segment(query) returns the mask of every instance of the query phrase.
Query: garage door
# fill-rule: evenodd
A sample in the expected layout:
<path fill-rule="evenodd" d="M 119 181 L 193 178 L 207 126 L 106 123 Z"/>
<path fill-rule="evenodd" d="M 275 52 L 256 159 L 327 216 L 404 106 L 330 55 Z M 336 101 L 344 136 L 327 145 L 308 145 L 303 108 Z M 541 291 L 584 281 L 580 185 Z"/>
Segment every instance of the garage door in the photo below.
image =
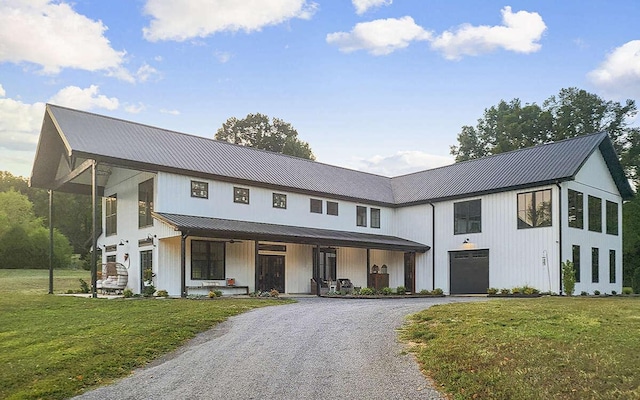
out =
<path fill-rule="evenodd" d="M 450 252 L 450 294 L 486 294 L 489 286 L 489 250 L 471 250 L 469 251 L 462 251 Z"/>

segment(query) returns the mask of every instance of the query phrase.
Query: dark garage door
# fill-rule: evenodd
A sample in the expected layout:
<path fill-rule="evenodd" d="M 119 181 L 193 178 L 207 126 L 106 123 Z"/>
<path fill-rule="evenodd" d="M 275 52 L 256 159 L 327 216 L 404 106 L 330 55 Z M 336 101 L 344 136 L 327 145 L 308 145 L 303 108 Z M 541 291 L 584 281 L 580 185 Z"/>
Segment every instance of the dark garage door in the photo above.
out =
<path fill-rule="evenodd" d="M 489 250 L 471 250 L 467 251 L 462 251 L 450 252 L 450 294 L 486 294 L 489 286 Z"/>

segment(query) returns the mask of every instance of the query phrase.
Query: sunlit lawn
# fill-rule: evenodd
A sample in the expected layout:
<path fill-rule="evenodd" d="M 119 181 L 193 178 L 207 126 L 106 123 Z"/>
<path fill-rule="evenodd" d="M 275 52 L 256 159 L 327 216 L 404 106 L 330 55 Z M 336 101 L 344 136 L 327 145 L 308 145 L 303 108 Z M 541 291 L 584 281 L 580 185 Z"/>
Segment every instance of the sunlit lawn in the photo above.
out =
<path fill-rule="evenodd" d="M 197 300 L 175 299 L 124 299 L 108 300 L 48 295 L 48 271 L 0 270 L 0 399 L 58 399 L 70 397 L 92 387 L 110 382 L 116 378 L 128 375 L 132 370 L 176 348 L 194 336 L 229 317 L 254 308 L 283 303 L 283 301 L 258 299 L 235 299 Z M 54 289 L 56 293 L 79 289 L 78 278 L 89 280 L 88 271 L 55 271 Z"/>
<path fill-rule="evenodd" d="M 640 399 L 640 299 L 615 297 L 601 298 L 556 298 L 501 300 L 474 303 L 464 303 L 436 306 L 415 315 L 402 334 L 405 340 L 417 344 L 413 348 L 426 374 L 455 399 Z"/>

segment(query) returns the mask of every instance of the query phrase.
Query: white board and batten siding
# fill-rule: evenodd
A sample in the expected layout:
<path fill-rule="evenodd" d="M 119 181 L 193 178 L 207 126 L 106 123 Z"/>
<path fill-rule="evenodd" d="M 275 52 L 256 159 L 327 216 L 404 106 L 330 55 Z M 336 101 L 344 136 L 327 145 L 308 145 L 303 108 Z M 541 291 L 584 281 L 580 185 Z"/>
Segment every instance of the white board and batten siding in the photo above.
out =
<path fill-rule="evenodd" d="M 489 250 L 489 287 L 506 288 L 528 285 L 544 291 L 550 290 L 558 292 L 559 282 L 558 251 L 558 188 L 552 185 L 524 190 L 510 191 L 435 203 L 435 230 L 437 236 L 435 246 L 435 277 L 436 287 L 444 288 L 446 292 L 450 286 L 449 256 L 451 251 L 463 251 L 463 241 L 468 239 L 477 250 Z M 544 189 L 552 189 L 552 226 L 526 229 L 518 229 L 517 206 L 517 194 Z M 454 202 L 481 199 L 481 233 L 454 234 Z"/>
<path fill-rule="evenodd" d="M 622 289 L 622 199 L 616 185 L 599 150 L 590 156 L 576 175 L 575 180 L 563 183 L 563 201 L 564 205 L 562 218 L 563 228 L 563 260 L 573 260 L 573 245 L 580 246 L 580 281 L 575 284 L 576 295 L 583 291 L 591 293 L 598 289 L 601 293 L 610 293 L 614 290 L 620 293 Z M 583 193 L 583 212 L 584 216 L 582 229 L 569 227 L 567 202 L 569 189 Z M 589 219 L 588 196 L 593 196 L 601 199 L 602 203 L 601 215 L 602 227 L 602 232 L 594 232 L 589 230 Z M 618 212 L 618 235 L 606 234 L 607 221 L 606 216 L 606 201 L 617 203 Z M 592 248 L 599 248 L 599 282 L 592 282 Z M 615 283 L 610 283 L 610 273 L 609 254 L 610 250 L 615 250 Z"/>

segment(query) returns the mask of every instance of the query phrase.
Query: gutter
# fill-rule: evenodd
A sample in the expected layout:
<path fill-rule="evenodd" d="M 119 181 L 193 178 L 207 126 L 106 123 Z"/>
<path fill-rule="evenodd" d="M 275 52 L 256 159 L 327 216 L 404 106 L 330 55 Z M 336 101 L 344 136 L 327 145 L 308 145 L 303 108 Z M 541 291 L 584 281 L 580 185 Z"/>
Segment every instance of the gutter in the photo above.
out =
<path fill-rule="evenodd" d="M 560 183 L 556 181 L 556 185 L 558 188 L 558 213 L 559 217 L 558 230 L 559 236 L 558 243 L 559 265 L 559 294 L 561 295 L 563 294 L 562 269 L 562 263 L 563 259 L 562 250 L 562 226 L 563 222 L 562 215 L 562 189 Z"/>
<path fill-rule="evenodd" d="M 432 290 L 435 290 L 435 205 L 431 202 L 427 203 L 432 207 L 432 243 L 431 247 L 432 263 Z"/>

